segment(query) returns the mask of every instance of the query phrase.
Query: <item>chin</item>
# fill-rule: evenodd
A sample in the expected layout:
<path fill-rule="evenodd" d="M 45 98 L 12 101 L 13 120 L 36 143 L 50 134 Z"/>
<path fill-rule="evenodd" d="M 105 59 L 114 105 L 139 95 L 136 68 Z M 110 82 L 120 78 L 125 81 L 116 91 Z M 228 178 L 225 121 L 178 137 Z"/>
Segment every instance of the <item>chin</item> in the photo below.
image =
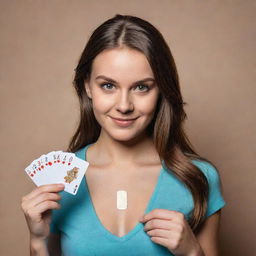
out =
<path fill-rule="evenodd" d="M 113 140 L 123 142 L 130 142 L 130 143 L 138 141 L 140 137 L 143 137 L 141 133 L 142 132 L 133 133 L 129 131 L 121 131 L 119 132 L 115 132 L 114 134 L 110 133 L 109 134 L 109 135 Z"/>
<path fill-rule="evenodd" d="M 133 140 L 135 136 L 130 134 L 118 134 L 120 135 L 116 134 L 112 134 L 110 135 L 114 140 L 119 141 L 126 141 Z"/>

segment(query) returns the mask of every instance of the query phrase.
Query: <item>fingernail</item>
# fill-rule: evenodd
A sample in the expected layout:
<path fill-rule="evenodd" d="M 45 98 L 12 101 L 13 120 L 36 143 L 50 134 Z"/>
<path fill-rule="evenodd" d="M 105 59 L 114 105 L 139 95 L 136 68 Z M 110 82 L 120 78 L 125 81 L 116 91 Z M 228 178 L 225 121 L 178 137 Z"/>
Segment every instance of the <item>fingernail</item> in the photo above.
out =
<path fill-rule="evenodd" d="M 58 184 L 58 187 L 63 188 L 66 186 L 63 184 Z"/>

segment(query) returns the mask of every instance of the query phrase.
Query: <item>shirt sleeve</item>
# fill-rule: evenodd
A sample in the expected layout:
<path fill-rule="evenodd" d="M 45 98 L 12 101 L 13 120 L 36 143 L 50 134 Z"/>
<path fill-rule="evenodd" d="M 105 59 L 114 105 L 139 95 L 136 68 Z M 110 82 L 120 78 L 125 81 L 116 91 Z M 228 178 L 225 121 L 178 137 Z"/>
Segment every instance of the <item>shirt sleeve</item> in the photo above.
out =
<path fill-rule="evenodd" d="M 206 218 L 213 214 L 217 211 L 222 208 L 226 205 L 222 192 L 221 182 L 220 175 L 216 169 L 213 165 L 207 162 L 205 164 L 205 170 L 204 174 L 205 174 L 208 181 L 209 186 L 209 190 L 208 203 L 206 214 Z"/>
<path fill-rule="evenodd" d="M 196 160 L 192 160 L 192 161 L 204 174 L 207 179 L 209 186 L 209 191 L 207 203 L 208 203 L 206 212 L 205 217 L 206 218 L 213 214 L 220 209 L 223 208 L 226 204 L 222 193 L 222 189 L 220 175 L 217 169 L 211 164 L 209 162 Z"/>

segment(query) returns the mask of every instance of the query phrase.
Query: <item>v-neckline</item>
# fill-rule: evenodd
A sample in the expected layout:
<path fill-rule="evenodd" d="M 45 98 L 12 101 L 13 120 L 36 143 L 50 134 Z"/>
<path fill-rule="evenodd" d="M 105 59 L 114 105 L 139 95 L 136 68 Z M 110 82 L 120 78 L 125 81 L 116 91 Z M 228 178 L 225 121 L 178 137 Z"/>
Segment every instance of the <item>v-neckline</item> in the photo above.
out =
<path fill-rule="evenodd" d="M 106 228 L 103 224 L 96 212 L 92 199 L 89 189 L 89 187 L 85 176 L 84 174 L 85 187 L 87 191 L 89 201 L 92 212 L 98 225 L 101 230 L 108 238 L 113 240 L 122 242 L 127 240 L 137 233 L 140 230 L 144 227 L 144 224 L 140 222 L 136 222 L 138 223 L 127 233 L 123 236 L 120 237 L 115 235 Z M 145 210 L 144 214 L 148 213 L 150 211 L 158 193 L 163 174 L 164 170 L 163 165 L 163 163 L 162 163 L 157 180 L 157 183 L 156 183 L 153 191 L 147 204 L 146 210 Z M 90 145 L 95 144 L 93 143 L 86 145 L 83 150 L 82 155 L 85 161 L 86 161 L 86 152 Z"/>

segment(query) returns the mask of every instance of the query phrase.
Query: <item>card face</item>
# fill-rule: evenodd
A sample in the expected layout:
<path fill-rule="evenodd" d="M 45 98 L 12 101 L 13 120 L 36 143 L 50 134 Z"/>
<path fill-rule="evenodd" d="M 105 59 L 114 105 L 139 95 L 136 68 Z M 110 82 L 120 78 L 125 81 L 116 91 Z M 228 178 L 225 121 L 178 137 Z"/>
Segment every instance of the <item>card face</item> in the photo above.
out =
<path fill-rule="evenodd" d="M 89 165 L 88 162 L 77 157 L 74 153 L 59 151 L 52 151 L 45 155 L 41 155 L 40 157 L 33 161 L 32 161 L 30 165 L 25 168 L 25 171 L 27 174 L 37 186 L 48 184 L 52 184 L 61 183 L 65 185 L 64 191 L 65 191 L 74 195 L 76 194 L 82 179 Z"/>

